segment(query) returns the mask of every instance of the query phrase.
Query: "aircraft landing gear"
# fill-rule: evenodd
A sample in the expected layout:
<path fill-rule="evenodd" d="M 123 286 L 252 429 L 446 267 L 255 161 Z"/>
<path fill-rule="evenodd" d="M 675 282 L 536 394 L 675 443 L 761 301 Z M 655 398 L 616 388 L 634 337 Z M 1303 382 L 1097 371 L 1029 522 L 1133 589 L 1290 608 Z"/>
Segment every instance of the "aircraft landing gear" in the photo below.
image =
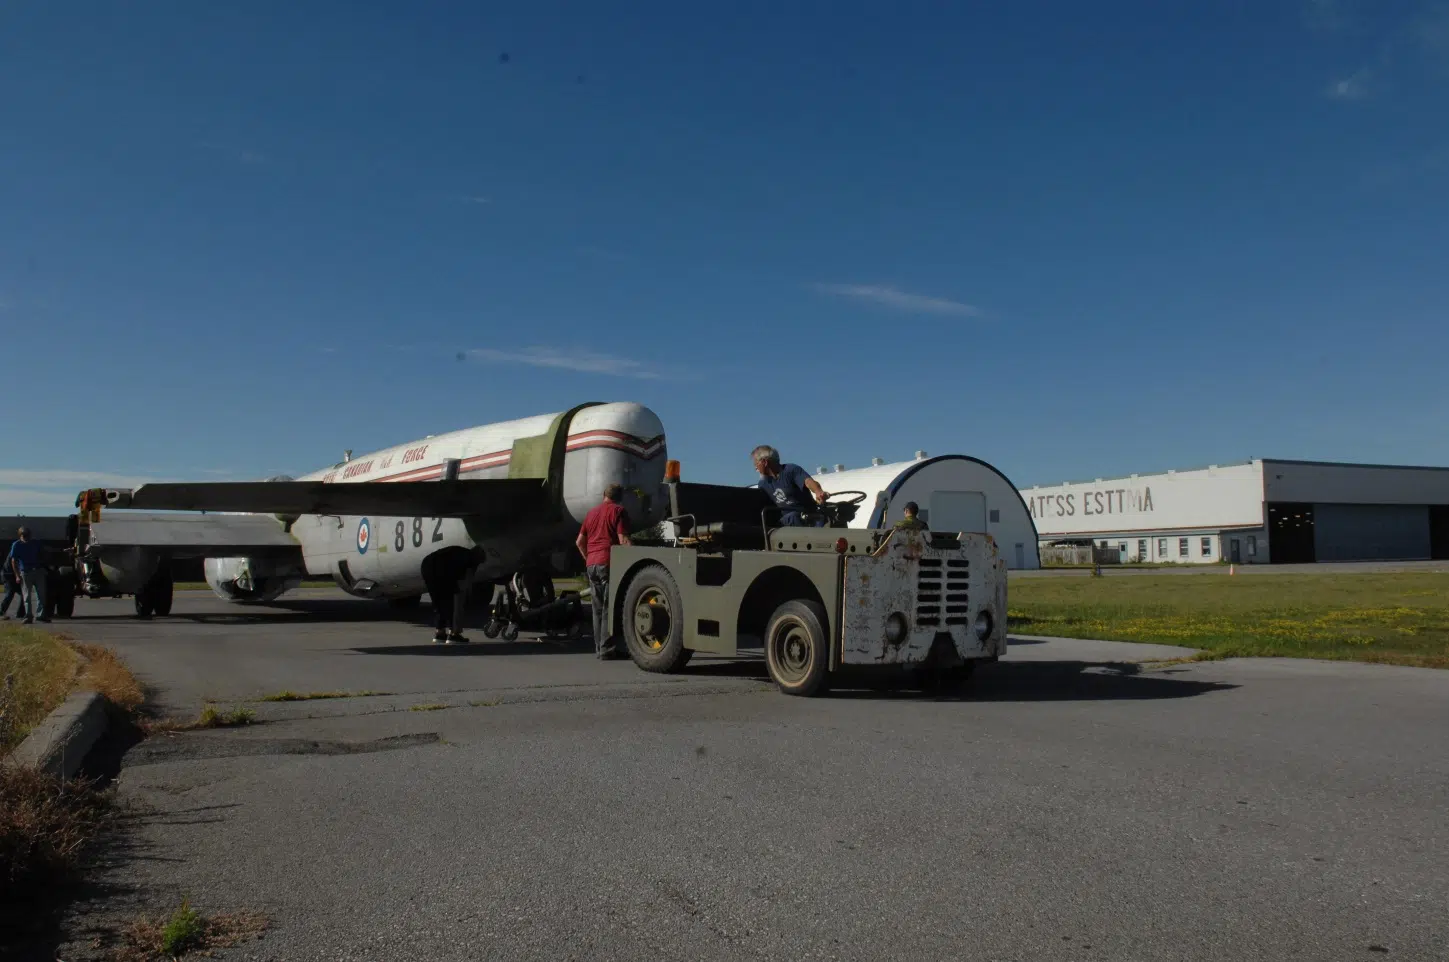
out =
<path fill-rule="evenodd" d="M 136 595 L 134 601 L 136 615 L 142 619 L 149 619 L 154 615 L 167 616 L 171 613 L 174 594 L 174 583 L 169 566 L 164 563 L 148 583 Z"/>

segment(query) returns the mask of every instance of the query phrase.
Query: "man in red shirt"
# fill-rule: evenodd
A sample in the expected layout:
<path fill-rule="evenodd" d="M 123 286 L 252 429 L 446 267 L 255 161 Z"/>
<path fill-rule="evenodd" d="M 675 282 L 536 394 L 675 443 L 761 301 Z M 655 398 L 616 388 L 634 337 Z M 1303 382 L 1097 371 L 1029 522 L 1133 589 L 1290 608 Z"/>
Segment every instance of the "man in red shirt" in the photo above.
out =
<path fill-rule="evenodd" d="M 627 650 L 615 639 L 606 637 L 605 630 L 608 599 L 610 550 L 614 544 L 630 545 L 627 514 L 620 503 L 623 495 L 623 486 L 612 482 L 604 490 L 604 501 L 587 514 L 576 541 L 576 546 L 584 558 L 592 598 L 593 634 L 596 656 L 602 660 L 614 660 L 628 657 Z"/>

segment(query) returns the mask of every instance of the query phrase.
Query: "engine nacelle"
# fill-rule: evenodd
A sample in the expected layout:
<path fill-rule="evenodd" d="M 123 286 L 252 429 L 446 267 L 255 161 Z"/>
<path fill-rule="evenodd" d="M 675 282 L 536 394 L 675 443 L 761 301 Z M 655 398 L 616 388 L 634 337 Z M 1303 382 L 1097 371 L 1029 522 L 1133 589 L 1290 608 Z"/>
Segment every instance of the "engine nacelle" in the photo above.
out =
<path fill-rule="evenodd" d="M 298 587 L 303 579 L 303 574 L 293 563 L 279 563 L 263 559 L 241 557 L 237 558 L 209 558 L 204 561 L 205 577 L 208 584 L 219 597 L 232 602 L 268 602 L 274 600 L 290 589 Z"/>

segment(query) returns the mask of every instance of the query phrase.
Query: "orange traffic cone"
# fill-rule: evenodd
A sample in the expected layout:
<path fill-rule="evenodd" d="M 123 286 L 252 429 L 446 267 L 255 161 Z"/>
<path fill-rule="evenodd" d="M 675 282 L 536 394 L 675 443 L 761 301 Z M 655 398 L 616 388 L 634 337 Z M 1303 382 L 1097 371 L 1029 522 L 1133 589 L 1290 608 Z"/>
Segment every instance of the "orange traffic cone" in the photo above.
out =
<path fill-rule="evenodd" d="M 1230 564 L 1230 576 L 1235 575 L 1235 564 Z"/>

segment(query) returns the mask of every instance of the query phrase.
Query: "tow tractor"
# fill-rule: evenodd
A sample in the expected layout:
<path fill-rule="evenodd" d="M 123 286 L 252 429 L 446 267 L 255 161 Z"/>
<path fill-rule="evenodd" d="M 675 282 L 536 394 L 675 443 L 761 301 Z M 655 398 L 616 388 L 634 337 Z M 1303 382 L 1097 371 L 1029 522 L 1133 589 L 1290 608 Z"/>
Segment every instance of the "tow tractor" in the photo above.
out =
<path fill-rule="evenodd" d="M 762 648 L 769 676 L 783 694 L 812 696 L 857 677 L 871 687 L 894 686 L 939 689 L 966 681 L 979 661 L 995 661 L 1006 651 L 1007 567 L 989 533 L 846 527 L 867 495 L 861 492 L 833 492 L 812 518 L 817 527 L 779 526 L 780 512 L 762 490 L 681 482 L 678 461 L 665 468 L 669 513 L 653 539 L 611 549 L 609 632 L 624 639 L 634 664 L 648 672 L 679 672 L 696 652 L 733 657 L 743 648 Z"/>

